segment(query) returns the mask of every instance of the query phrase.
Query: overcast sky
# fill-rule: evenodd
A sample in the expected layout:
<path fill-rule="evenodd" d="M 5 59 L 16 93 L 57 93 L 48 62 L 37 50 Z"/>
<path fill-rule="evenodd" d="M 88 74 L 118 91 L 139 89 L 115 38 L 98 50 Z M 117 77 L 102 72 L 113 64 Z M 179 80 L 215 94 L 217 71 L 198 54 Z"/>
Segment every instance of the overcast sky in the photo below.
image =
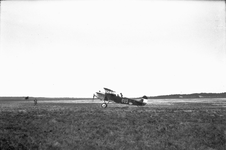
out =
<path fill-rule="evenodd" d="M 14 96 L 87 97 L 91 97 L 94 92 L 106 87 L 124 94 L 124 96 L 135 97 L 146 95 L 151 96 L 163 94 L 177 94 L 201 92 L 226 92 L 226 71 L 225 6 L 224 1 L 129 1 L 123 1 L 1 1 L 1 32 L 0 67 L 0 96 Z"/>

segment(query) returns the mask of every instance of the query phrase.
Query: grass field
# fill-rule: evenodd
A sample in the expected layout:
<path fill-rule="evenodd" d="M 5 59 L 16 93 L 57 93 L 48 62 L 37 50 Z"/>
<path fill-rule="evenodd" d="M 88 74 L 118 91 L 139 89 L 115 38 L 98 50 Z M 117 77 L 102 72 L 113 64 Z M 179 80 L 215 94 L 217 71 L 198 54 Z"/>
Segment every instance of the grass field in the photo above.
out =
<path fill-rule="evenodd" d="M 9 101 L 5 100 L 0 101 L 0 150 L 28 149 L 69 150 L 75 149 L 84 150 L 122 150 L 126 149 L 131 150 L 149 149 L 158 150 L 226 150 L 226 109 L 225 105 L 226 99 L 206 99 L 194 100 L 184 99 L 182 100 L 150 100 L 148 105 L 142 107 L 112 104 L 107 109 L 102 109 L 98 103 L 57 103 L 39 102 L 37 106 L 33 106 L 33 101 Z"/>

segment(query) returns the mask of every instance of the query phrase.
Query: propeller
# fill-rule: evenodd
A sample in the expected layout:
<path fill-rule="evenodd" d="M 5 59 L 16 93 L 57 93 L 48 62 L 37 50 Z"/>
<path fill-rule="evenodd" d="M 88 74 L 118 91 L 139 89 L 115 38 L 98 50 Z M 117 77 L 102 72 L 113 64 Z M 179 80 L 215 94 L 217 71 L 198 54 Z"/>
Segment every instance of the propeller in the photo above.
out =
<path fill-rule="evenodd" d="M 95 93 L 94 95 L 93 93 L 93 97 L 92 101 L 94 101 L 94 97 L 96 97 Z"/>

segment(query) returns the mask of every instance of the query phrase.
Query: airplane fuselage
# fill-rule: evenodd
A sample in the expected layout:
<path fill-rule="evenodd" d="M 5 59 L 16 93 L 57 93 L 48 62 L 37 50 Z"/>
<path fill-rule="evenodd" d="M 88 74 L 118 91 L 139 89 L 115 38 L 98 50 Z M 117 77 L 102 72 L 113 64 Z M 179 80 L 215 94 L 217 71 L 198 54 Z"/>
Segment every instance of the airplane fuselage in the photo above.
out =
<path fill-rule="evenodd" d="M 109 102 L 113 102 L 117 103 L 124 104 L 134 105 L 143 106 L 147 104 L 147 103 L 143 100 L 147 98 L 142 99 L 138 100 L 124 97 L 123 98 L 122 93 L 120 97 L 117 93 L 117 96 L 114 91 L 110 90 L 111 89 L 103 88 L 105 89 L 105 93 L 101 92 L 100 91 L 93 95 L 93 99 L 95 97 L 105 102 L 100 106 L 102 106 L 104 108 L 108 107 L 107 106 L 106 100 L 109 104 Z"/>
<path fill-rule="evenodd" d="M 117 96 L 114 94 L 105 94 L 106 98 L 105 96 L 105 100 L 112 101 L 114 101 L 116 103 L 126 104 L 135 105 L 143 106 L 147 104 L 142 101 L 136 101 L 129 98 Z"/>

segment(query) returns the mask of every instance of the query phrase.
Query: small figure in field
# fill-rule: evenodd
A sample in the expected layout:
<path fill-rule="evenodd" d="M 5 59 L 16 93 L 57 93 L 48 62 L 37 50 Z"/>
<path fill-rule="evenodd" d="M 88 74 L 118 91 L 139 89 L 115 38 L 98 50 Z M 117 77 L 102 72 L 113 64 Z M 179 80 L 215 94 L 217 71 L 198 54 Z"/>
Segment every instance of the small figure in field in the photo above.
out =
<path fill-rule="evenodd" d="M 34 101 L 34 105 L 37 105 L 37 99 L 35 97 Z"/>

